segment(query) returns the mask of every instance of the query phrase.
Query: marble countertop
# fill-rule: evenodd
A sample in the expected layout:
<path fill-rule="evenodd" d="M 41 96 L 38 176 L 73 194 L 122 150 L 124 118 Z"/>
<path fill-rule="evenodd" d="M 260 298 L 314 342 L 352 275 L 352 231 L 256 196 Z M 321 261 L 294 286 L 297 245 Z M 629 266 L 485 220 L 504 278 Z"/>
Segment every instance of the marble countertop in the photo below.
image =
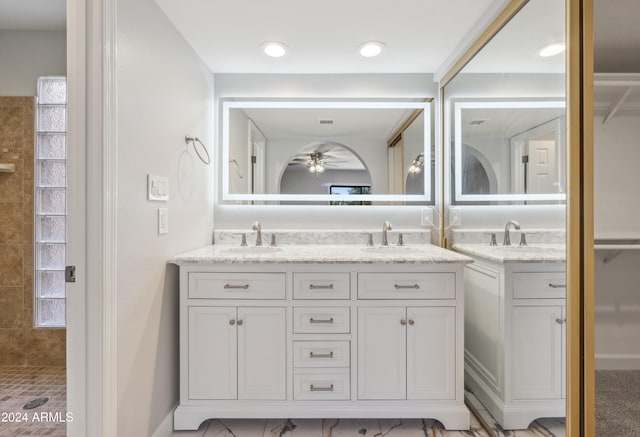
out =
<path fill-rule="evenodd" d="M 245 247 L 222 245 L 212 245 L 173 257 L 168 263 L 182 265 L 189 264 L 222 263 L 238 264 L 251 263 L 328 263 L 393 264 L 397 263 L 410 264 L 461 263 L 469 263 L 473 261 L 467 256 L 429 244 L 421 244 L 383 247 L 379 246 L 367 247 L 363 245 L 345 244 L 328 244 L 324 245 L 283 245 L 275 247 L 266 246 L 258 247 Z"/>
<path fill-rule="evenodd" d="M 451 247 L 457 251 L 467 255 L 484 258 L 488 260 L 502 263 L 513 262 L 565 262 L 566 256 L 566 249 L 564 244 L 538 244 L 526 246 L 512 245 L 514 246 L 490 246 L 487 244 L 455 244 Z"/>

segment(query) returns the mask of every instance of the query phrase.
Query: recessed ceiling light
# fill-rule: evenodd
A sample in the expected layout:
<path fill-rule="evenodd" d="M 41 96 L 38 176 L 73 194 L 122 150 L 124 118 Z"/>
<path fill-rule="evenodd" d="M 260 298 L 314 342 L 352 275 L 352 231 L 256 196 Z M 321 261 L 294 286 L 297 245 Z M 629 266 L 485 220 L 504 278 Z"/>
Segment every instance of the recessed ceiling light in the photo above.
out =
<path fill-rule="evenodd" d="M 555 42 L 545 45 L 539 52 L 539 56 L 544 57 L 548 57 L 556 55 L 562 53 L 566 47 L 564 42 Z"/>
<path fill-rule="evenodd" d="M 286 45 L 280 42 L 266 42 L 261 46 L 264 53 L 268 56 L 278 58 L 287 54 L 288 48 Z"/>
<path fill-rule="evenodd" d="M 358 48 L 359 54 L 364 57 L 371 58 L 369 57 L 374 57 L 379 55 L 383 52 L 385 48 L 385 44 L 381 42 L 372 41 L 361 44 Z"/>

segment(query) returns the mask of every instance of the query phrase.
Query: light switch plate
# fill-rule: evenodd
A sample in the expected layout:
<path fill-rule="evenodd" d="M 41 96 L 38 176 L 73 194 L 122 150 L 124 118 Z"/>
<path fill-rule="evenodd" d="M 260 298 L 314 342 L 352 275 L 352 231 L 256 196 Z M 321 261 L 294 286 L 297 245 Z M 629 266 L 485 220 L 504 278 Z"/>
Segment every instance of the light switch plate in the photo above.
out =
<path fill-rule="evenodd" d="M 421 225 L 424 226 L 433 226 L 433 213 L 432 209 L 428 208 L 423 208 L 421 214 Z"/>
<path fill-rule="evenodd" d="M 169 223 L 168 208 L 158 208 L 158 234 L 161 235 L 167 234 L 169 229 Z"/>
<path fill-rule="evenodd" d="M 169 201 L 169 182 L 167 177 L 158 176 L 156 175 L 148 174 L 147 179 L 147 186 L 148 200 L 157 201 Z"/>
<path fill-rule="evenodd" d="M 461 214 L 458 210 L 451 208 L 449 211 L 449 226 L 461 226 Z"/>

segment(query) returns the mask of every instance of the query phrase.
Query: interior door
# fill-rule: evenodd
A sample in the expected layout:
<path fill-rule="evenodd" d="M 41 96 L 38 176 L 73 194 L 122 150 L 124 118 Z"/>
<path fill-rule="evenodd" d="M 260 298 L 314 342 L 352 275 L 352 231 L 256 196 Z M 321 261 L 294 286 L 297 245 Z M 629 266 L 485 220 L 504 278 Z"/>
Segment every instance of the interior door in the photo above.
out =
<path fill-rule="evenodd" d="M 358 311 L 358 399 L 406 399 L 406 309 L 402 307 L 360 307 Z"/>
<path fill-rule="evenodd" d="M 456 371 L 455 348 L 456 340 L 455 323 L 455 307 L 413 307 L 407 309 L 407 399 L 455 399 L 455 379 Z"/>
<path fill-rule="evenodd" d="M 556 162 L 555 140 L 529 140 L 529 154 L 527 192 L 532 194 L 543 193 L 554 193 L 559 190 L 555 186 L 556 178 Z"/>

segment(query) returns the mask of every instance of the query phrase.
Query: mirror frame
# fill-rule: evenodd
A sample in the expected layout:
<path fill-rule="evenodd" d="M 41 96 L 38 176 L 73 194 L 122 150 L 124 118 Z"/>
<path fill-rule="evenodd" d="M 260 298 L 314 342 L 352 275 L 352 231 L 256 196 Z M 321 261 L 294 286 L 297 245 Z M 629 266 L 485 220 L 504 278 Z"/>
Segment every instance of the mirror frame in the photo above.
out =
<path fill-rule="evenodd" d="M 566 339 L 567 343 L 566 370 L 566 436 L 595 437 L 595 335 L 594 244 L 593 240 L 594 224 L 594 176 L 593 169 L 594 147 L 593 110 L 593 52 L 593 0 L 566 0 L 566 91 L 567 113 L 566 117 L 567 189 L 566 215 L 567 219 L 567 287 L 566 291 L 567 319 Z M 444 88 L 462 69 L 529 0 L 511 0 L 487 27 L 439 80 L 440 114 L 445 115 L 444 98 Z M 445 213 L 440 213 L 440 243 L 443 248 L 448 246 L 445 234 Z M 441 170 L 441 200 L 445 199 L 444 184 L 445 164 L 443 159 Z M 444 154 L 446 147 L 443 135 L 440 153 Z"/>
<path fill-rule="evenodd" d="M 230 110 L 234 108 L 295 109 L 329 109 L 333 108 L 342 109 L 391 109 L 424 110 L 424 156 L 432 156 L 431 138 L 432 134 L 431 119 L 431 101 L 336 101 L 258 100 L 225 100 L 222 105 L 222 201 L 287 201 L 308 202 L 344 200 L 340 196 L 328 194 L 234 194 L 229 192 L 229 145 L 230 141 L 229 134 Z M 424 165 L 424 195 L 392 195 L 388 194 L 352 195 L 347 196 L 349 201 L 385 202 L 421 202 L 425 204 L 433 202 L 431 180 L 431 165 Z"/>
<path fill-rule="evenodd" d="M 543 108 L 567 108 L 564 100 L 469 100 L 456 98 L 453 107 L 454 167 L 454 180 L 453 203 L 494 201 L 498 202 L 511 201 L 566 201 L 566 193 L 522 194 L 462 194 L 462 109 L 469 108 L 485 108 L 489 109 L 506 108 L 520 109 Z M 445 133 L 449 138 L 448 144 L 450 144 L 451 131 Z M 451 127 L 451 122 L 446 124 Z"/>

